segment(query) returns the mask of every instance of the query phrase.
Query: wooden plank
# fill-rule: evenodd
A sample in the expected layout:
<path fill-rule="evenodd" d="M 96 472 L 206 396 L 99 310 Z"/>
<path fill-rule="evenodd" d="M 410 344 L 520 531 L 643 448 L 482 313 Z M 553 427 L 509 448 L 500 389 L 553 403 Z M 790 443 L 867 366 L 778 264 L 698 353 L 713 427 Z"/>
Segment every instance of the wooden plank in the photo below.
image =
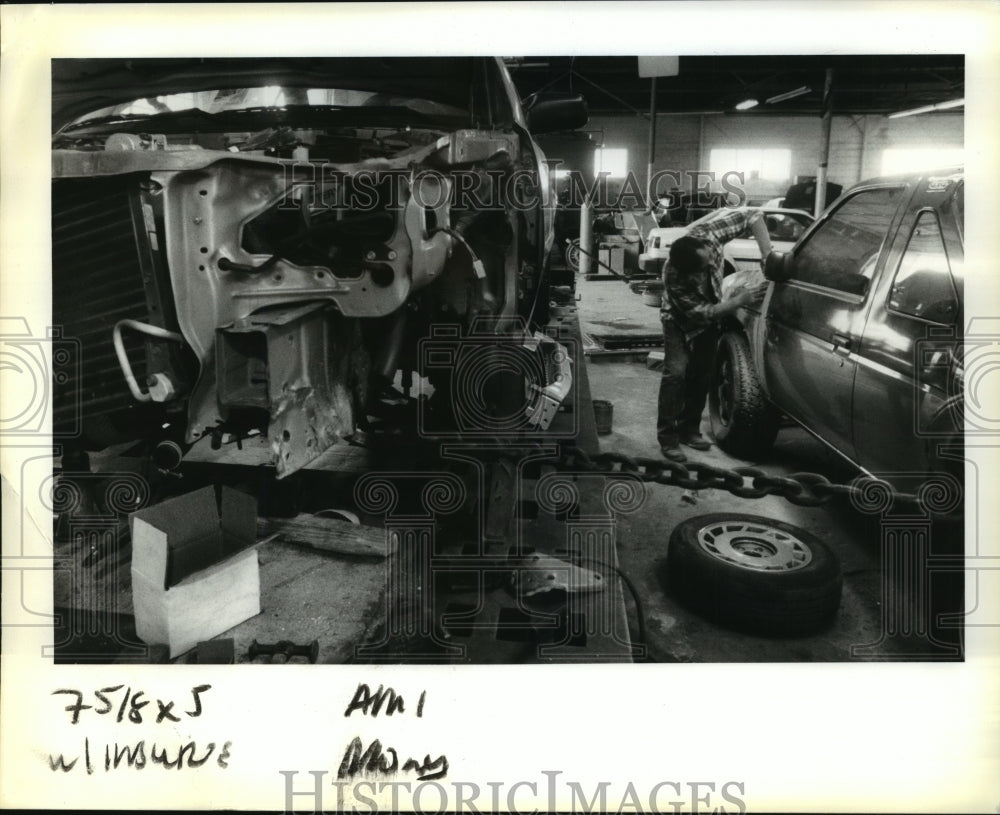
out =
<path fill-rule="evenodd" d="M 257 538 L 273 537 L 282 542 L 301 545 L 330 553 L 383 559 L 394 553 L 397 545 L 395 539 L 388 540 L 386 529 L 354 524 L 344 520 L 324 518 L 309 514 L 300 514 L 292 518 L 257 518 Z"/>

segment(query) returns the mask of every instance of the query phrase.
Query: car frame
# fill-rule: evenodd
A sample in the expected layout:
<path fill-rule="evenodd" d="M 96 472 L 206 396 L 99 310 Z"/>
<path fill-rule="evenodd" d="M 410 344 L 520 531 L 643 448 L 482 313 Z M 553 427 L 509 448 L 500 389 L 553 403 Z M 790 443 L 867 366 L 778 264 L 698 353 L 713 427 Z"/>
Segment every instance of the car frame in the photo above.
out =
<path fill-rule="evenodd" d="M 570 375 L 564 353 L 535 336 L 547 315 L 546 261 L 553 244 L 554 184 L 533 133 L 579 128 L 588 118 L 582 97 L 549 94 L 521 100 L 500 58 L 438 58 L 53 60 L 53 306 L 55 319 L 84 346 L 80 375 L 55 383 L 54 425 L 57 435 L 79 417 L 84 431 L 67 443 L 88 450 L 136 437 L 183 450 L 211 436 L 213 448 L 260 432 L 279 478 L 296 471 L 360 428 L 400 430 L 395 402 L 409 400 L 412 377 L 422 375 L 419 345 L 442 322 L 456 325 L 454 343 L 485 326 L 502 343 L 514 336 L 528 354 L 541 354 L 540 371 L 558 370 L 562 384 L 528 382 L 534 398 L 515 408 L 530 430 L 544 430 L 553 413 L 546 399 L 564 396 Z M 484 395 L 489 412 L 510 416 L 510 383 L 494 382 Z M 451 385 L 437 368 L 427 376 L 438 404 L 447 403 Z M 280 101 L 226 104 L 269 88 L 281 90 Z M 191 97 L 190 107 L 169 108 L 174 96 Z"/>

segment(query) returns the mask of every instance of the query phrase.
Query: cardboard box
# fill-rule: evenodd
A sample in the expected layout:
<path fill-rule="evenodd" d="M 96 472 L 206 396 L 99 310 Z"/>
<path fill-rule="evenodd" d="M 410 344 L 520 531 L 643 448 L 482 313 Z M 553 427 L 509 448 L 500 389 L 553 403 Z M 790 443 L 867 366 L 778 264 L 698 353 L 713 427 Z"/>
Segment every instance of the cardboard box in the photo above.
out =
<path fill-rule="evenodd" d="M 167 644 L 172 658 L 260 613 L 260 582 L 256 543 L 256 499 L 223 486 L 219 500 L 213 485 L 133 513 L 130 519 L 133 551 L 131 568 L 135 619 L 138 636 L 148 644 Z"/>

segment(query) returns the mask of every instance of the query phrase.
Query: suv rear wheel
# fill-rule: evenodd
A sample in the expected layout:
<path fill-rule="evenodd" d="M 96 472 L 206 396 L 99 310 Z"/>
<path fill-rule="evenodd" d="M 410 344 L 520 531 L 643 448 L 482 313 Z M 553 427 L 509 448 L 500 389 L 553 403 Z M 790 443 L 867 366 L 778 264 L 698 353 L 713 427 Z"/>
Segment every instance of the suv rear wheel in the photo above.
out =
<path fill-rule="evenodd" d="M 730 331 L 723 334 L 719 341 L 712 383 L 709 392 L 709 403 L 712 432 L 720 448 L 733 455 L 742 458 L 756 458 L 766 453 L 771 447 L 777 433 L 780 417 L 778 411 L 767 401 L 753 368 L 748 339 L 740 332 Z"/>

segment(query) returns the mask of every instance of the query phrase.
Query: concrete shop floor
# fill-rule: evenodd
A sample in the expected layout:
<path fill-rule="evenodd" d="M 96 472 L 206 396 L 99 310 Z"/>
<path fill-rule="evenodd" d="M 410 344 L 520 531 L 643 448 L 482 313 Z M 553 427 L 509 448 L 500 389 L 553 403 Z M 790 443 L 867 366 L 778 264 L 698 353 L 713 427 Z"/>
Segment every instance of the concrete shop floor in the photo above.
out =
<path fill-rule="evenodd" d="M 744 500 L 721 490 L 710 489 L 699 492 L 692 505 L 680 488 L 647 483 L 645 503 L 638 512 L 618 517 L 617 536 L 620 565 L 637 587 L 644 609 L 650 659 L 657 661 L 707 662 L 842 661 L 857 659 L 942 659 L 955 650 L 938 644 L 937 638 L 956 641 L 956 631 L 922 619 L 937 614 L 926 607 L 913 609 L 917 619 L 901 632 L 896 623 L 898 608 L 886 608 L 885 597 L 897 590 L 889 576 L 883 574 L 881 549 L 884 525 L 879 518 L 860 514 L 842 497 L 818 508 L 799 507 L 778 496 Z M 788 522 L 819 537 L 838 556 L 845 581 L 840 609 L 832 625 L 820 634 L 793 638 L 770 638 L 734 632 L 708 621 L 678 603 L 662 585 L 669 536 L 675 525 L 689 518 L 716 512 L 745 513 Z M 619 356 L 594 354 L 587 359 L 592 397 L 613 403 L 613 433 L 600 437 L 602 450 L 658 458 L 655 423 L 659 371 L 649 369 L 640 354 Z M 616 333 L 638 335 L 659 331 L 658 309 L 648 306 L 622 281 L 577 281 L 577 294 L 583 335 Z M 715 448 L 703 453 L 684 448 L 688 457 L 722 467 L 757 465 L 770 474 L 783 475 L 802 471 L 819 472 L 834 482 L 847 483 L 858 473 L 801 428 L 783 427 L 772 451 L 764 461 L 740 461 Z M 932 553 L 953 543 L 961 527 L 936 527 L 930 544 Z M 952 579 L 945 587 L 938 581 L 936 602 L 941 601 L 945 588 L 951 595 L 948 608 L 963 608 Z M 707 411 L 703 416 L 702 432 L 709 433 Z"/>

